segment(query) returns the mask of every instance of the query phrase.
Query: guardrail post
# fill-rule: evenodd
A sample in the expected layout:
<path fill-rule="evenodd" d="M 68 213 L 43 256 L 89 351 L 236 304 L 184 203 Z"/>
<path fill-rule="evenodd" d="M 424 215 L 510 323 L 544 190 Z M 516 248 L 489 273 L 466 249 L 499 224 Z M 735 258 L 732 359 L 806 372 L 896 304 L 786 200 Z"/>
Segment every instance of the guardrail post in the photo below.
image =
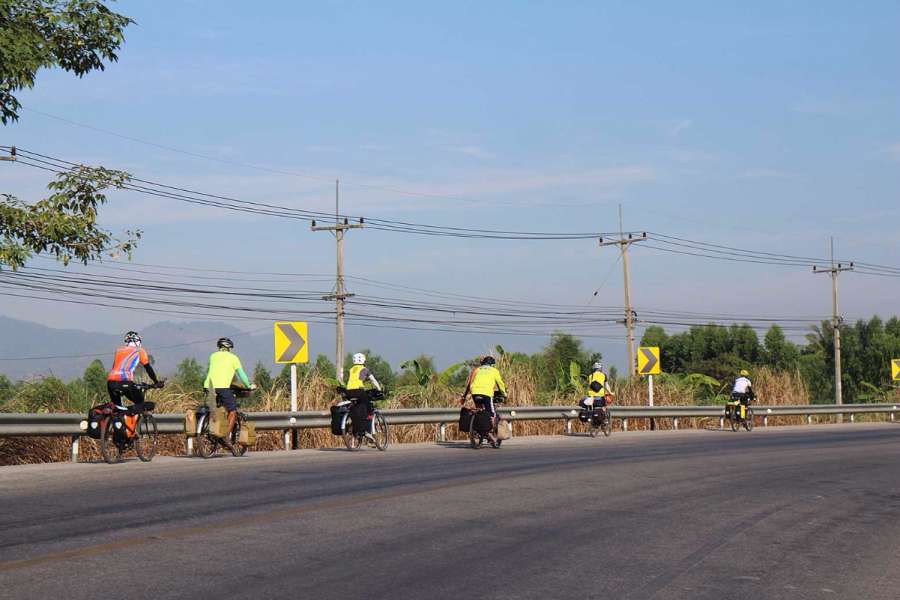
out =
<path fill-rule="evenodd" d="M 894 422 L 895 420 L 895 416 L 894 412 L 891 412 L 890 414 L 890 418 L 891 422 Z"/>
<path fill-rule="evenodd" d="M 565 418 L 564 416 L 565 424 L 565 434 L 567 435 L 571 435 L 572 433 L 572 423 L 570 418 Z"/>
<path fill-rule="evenodd" d="M 764 415 L 763 418 L 763 426 L 766 427 L 768 426 L 768 415 Z"/>
<path fill-rule="evenodd" d="M 513 420 L 509 420 L 509 427 L 510 438 L 511 440 L 514 436 L 514 422 Z"/>
<path fill-rule="evenodd" d="M 284 440 L 284 444 L 285 450 L 290 450 L 291 448 L 291 430 L 289 429 L 285 429 L 283 434 Z"/>
<path fill-rule="evenodd" d="M 622 420 L 622 424 L 623 432 L 627 432 L 628 430 L 628 420 L 627 418 L 623 418 Z"/>
<path fill-rule="evenodd" d="M 446 442 L 446 423 L 442 422 L 438 424 L 437 435 L 437 442 Z"/>
<path fill-rule="evenodd" d="M 70 450 L 70 454 L 71 462 L 78 463 L 79 443 L 79 434 L 73 434 L 71 440 Z"/>
<path fill-rule="evenodd" d="M 193 456 L 193 437 L 186 437 L 185 447 L 186 455 L 189 457 Z"/>
<path fill-rule="evenodd" d="M 678 430 L 678 417 L 673 417 L 673 428 L 674 430 Z"/>
<path fill-rule="evenodd" d="M 719 428 L 720 430 L 724 429 L 724 418 L 725 417 L 721 416 L 719 418 Z"/>
<path fill-rule="evenodd" d="M 850 415 L 850 422 L 853 423 L 855 422 L 855 415 L 856 414 L 852 413 Z"/>
<path fill-rule="evenodd" d="M 812 415 L 807 415 L 806 420 L 807 420 L 807 424 L 810 425 L 812 424 Z"/>

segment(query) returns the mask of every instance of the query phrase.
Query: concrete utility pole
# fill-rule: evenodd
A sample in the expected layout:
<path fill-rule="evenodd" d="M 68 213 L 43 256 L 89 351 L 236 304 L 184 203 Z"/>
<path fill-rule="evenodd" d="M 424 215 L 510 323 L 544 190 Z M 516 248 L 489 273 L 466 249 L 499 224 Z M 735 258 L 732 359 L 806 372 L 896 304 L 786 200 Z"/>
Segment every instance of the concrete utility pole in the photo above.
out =
<path fill-rule="evenodd" d="M 340 220 L 339 201 L 339 180 L 335 180 L 335 225 L 317 226 L 315 221 L 311 222 L 311 231 L 330 231 L 336 238 L 336 272 L 335 293 L 323 297 L 323 300 L 336 300 L 336 359 L 335 363 L 338 380 L 343 381 L 344 309 L 345 300 L 354 295 L 346 293 L 344 283 L 343 264 L 344 260 L 343 247 L 344 235 L 347 230 L 365 227 L 362 218 L 358 223 L 350 224 L 347 218 Z"/>
<path fill-rule="evenodd" d="M 828 268 L 813 266 L 813 273 L 827 273 L 831 275 L 832 285 L 832 323 L 834 343 L 834 352 L 835 404 L 842 405 L 842 381 L 840 339 L 840 326 L 843 321 L 838 309 L 838 292 L 837 283 L 839 274 L 844 271 L 852 271 L 854 267 L 853 261 L 847 267 L 840 263 L 834 264 L 834 240 L 832 236 L 831 243 L 830 264 Z M 842 414 L 837 416 L 838 423 L 842 422 Z"/>
<path fill-rule="evenodd" d="M 635 237 L 630 232 L 626 238 L 622 226 L 622 208 L 619 204 L 620 239 L 605 241 L 600 237 L 599 242 L 600 247 L 618 245 L 622 256 L 624 283 L 625 318 L 628 361 L 628 376 L 635 375 L 636 370 L 633 327 L 634 321 L 634 312 L 631 306 L 628 261 L 628 249 L 632 243 L 648 240 L 646 231 L 639 237 Z"/>

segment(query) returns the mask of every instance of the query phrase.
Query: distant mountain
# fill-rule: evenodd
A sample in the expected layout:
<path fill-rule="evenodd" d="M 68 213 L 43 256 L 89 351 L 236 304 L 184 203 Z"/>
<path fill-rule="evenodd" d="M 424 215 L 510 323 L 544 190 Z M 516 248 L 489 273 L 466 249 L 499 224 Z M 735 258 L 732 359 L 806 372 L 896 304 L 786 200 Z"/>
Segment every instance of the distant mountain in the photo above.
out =
<path fill-rule="evenodd" d="M 109 369 L 113 351 L 121 343 L 122 333 L 112 334 L 71 329 L 57 329 L 31 322 L 0 317 L 0 372 L 13 379 L 21 379 L 33 376 L 52 374 L 67 380 L 81 375 L 88 364 L 96 357 Z M 178 362 L 190 356 L 204 362 L 215 346 L 215 341 L 221 336 L 231 336 L 239 347 L 247 369 L 251 369 L 257 360 L 270 359 L 271 351 L 267 337 L 247 335 L 232 325 L 214 322 L 192 322 L 186 323 L 160 322 L 140 330 L 146 348 L 154 356 L 156 370 L 164 375 L 173 372 Z"/>

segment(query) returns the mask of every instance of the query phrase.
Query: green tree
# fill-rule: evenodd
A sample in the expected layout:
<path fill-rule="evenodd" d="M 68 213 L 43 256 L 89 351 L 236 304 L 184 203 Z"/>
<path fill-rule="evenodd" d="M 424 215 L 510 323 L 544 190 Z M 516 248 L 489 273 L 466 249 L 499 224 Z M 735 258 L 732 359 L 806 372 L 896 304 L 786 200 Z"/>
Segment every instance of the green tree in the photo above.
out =
<path fill-rule="evenodd" d="M 117 50 L 124 40 L 123 32 L 131 20 L 108 9 L 103 2 L 95 0 L 0 0 L 0 123 L 7 124 L 18 119 L 19 103 L 14 92 L 33 86 L 36 72 L 41 69 L 58 67 L 80 76 L 104 68 L 104 61 L 115 61 Z M 124 187 L 131 179 L 127 173 L 102 168 L 77 165 L 59 175 L 48 187 L 52 193 L 45 199 L 24 201 L 8 193 L 0 194 L 0 267 L 20 268 L 32 254 L 53 254 L 66 265 L 71 259 L 85 263 L 99 258 L 106 253 L 123 253 L 129 256 L 141 235 L 141 231 L 125 231 L 122 240 L 97 224 L 97 209 L 106 202 L 105 190 Z"/>
<path fill-rule="evenodd" d="M 174 377 L 175 381 L 187 391 L 192 392 L 202 390 L 205 377 L 205 369 L 193 358 L 186 358 L 177 365 Z"/>
<path fill-rule="evenodd" d="M 253 371 L 252 380 L 261 390 L 267 391 L 273 389 L 274 381 L 269 371 L 261 361 L 258 361 Z"/>
<path fill-rule="evenodd" d="M 69 398 L 69 391 L 65 383 L 53 375 L 36 380 L 23 383 L 19 388 L 11 403 L 17 412 L 59 412 L 67 410 L 71 410 Z"/>
<path fill-rule="evenodd" d="M 593 353 L 584 349 L 582 341 L 569 334 L 561 333 L 553 333 L 549 344 L 537 355 L 533 359 L 539 370 L 540 379 L 539 384 L 542 391 L 571 392 L 575 390 L 572 379 L 572 372 L 589 373 L 592 363 L 601 359 L 600 353 Z M 572 362 L 578 367 L 573 369 Z"/>
<path fill-rule="evenodd" d="M 6 375 L 0 374 L 0 410 L 3 410 L 4 405 L 10 401 L 15 394 L 16 390 L 16 386 Z"/>
<path fill-rule="evenodd" d="M 94 359 L 86 369 L 82 378 L 85 387 L 86 401 L 96 404 L 101 399 L 107 396 L 107 385 L 106 381 L 107 373 L 102 362 L 98 359 Z"/>
<path fill-rule="evenodd" d="M 117 52 L 124 40 L 124 29 L 134 21 L 129 18 L 111 11 L 102 1 L 93 0 L 0 0 L 0 121 L 5 125 L 18 119 L 18 110 L 21 106 L 14 94 L 23 89 L 33 87 L 37 70 L 57 67 L 81 77 L 95 70 L 104 70 L 104 63 L 117 61 Z"/>
<path fill-rule="evenodd" d="M 797 368 L 800 355 L 796 345 L 787 340 L 781 328 L 777 325 L 773 324 L 764 336 L 764 351 L 765 363 L 775 369 L 782 370 L 788 370 Z"/>

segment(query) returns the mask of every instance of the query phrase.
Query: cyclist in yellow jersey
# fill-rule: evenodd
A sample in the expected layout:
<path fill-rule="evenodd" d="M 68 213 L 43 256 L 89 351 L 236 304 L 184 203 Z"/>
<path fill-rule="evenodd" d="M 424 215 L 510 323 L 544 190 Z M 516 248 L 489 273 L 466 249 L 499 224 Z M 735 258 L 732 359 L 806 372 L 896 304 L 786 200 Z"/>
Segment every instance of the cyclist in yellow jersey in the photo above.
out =
<path fill-rule="evenodd" d="M 370 386 L 379 392 L 383 390 L 371 370 L 366 367 L 366 355 L 361 353 L 355 353 L 352 358 L 353 364 L 348 372 L 345 395 L 348 400 L 365 403 L 369 425 L 366 429 L 365 436 L 374 442 L 374 438 L 371 431 L 372 420 L 375 412 L 372 395 L 367 386 Z"/>
<path fill-rule="evenodd" d="M 210 355 L 207 374 L 204 383 L 204 389 L 209 390 L 214 390 L 217 402 L 220 402 L 227 411 L 228 431 L 232 431 L 235 423 L 237 405 L 236 398 L 231 386 L 235 376 L 249 389 L 256 389 L 256 385 L 252 385 L 243 369 L 239 357 L 232 352 L 234 345 L 230 338 L 224 337 L 217 341 L 218 350 Z"/>
<path fill-rule="evenodd" d="M 594 407 L 601 408 L 606 406 L 606 395 L 609 391 L 608 380 L 607 376 L 603 370 L 603 366 L 601 362 L 595 362 L 592 367 L 592 371 L 588 377 L 587 382 L 588 386 L 587 395 L 578 402 L 584 408 Z"/>
<path fill-rule="evenodd" d="M 494 405 L 494 393 L 497 389 L 501 394 L 506 395 L 506 388 L 499 371 L 495 366 L 495 359 L 491 356 L 486 356 L 481 359 L 481 365 L 473 369 L 470 373 L 465 391 L 461 398 L 461 404 L 465 403 L 467 396 L 471 393 L 474 404 L 478 407 L 489 412 L 495 425 L 498 417 Z M 496 440 L 493 433 L 488 433 L 488 438 L 492 446 L 496 446 Z"/>

